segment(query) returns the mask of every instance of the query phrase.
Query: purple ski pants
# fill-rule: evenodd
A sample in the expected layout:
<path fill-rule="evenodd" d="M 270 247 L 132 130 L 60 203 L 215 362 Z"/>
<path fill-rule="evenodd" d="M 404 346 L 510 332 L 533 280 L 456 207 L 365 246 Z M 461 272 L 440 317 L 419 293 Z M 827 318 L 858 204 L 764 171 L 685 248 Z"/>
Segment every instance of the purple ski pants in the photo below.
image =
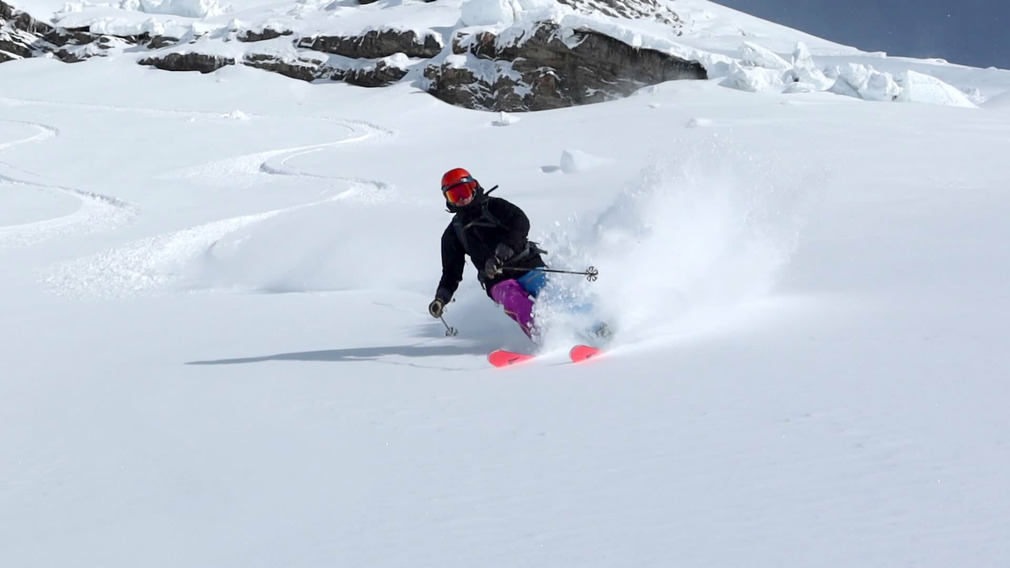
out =
<path fill-rule="evenodd" d="M 533 304 L 528 291 L 515 279 L 509 279 L 496 284 L 491 290 L 491 296 L 496 303 L 502 305 L 506 314 L 519 324 L 525 334 L 532 339 L 534 330 L 534 324 L 532 312 Z"/>

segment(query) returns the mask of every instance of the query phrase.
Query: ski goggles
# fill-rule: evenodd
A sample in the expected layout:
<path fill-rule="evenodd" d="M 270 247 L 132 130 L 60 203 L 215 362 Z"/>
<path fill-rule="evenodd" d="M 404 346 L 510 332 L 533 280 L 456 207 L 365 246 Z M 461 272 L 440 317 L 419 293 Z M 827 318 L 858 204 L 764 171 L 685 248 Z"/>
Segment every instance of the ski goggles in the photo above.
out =
<path fill-rule="evenodd" d="M 442 187 L 442 191 L 448 201 L 453 204 L 457 204 L 467 200 L 473 198 L 475 189 L 478 183 L 471 177 L 465 177 L 451 185 Z"/>

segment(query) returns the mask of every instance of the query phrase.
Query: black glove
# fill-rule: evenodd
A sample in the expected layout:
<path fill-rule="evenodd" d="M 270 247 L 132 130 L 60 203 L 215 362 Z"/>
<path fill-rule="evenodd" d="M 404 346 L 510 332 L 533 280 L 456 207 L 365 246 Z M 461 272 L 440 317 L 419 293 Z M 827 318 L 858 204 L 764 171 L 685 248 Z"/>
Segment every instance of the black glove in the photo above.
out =
<path fill-rule="evenodd" d="M 504 243 L 499 243 L 496 247 L 494 254 L 494 256 L 500 259 L 503 263 L 506 262 L 513 257 L 515 253 L 514 253 L 513 249 Z"/>
<path fill-rule="evenodd" d="M 503 273 L 503 267 L 505 263 L 514 256 L 514 251 L 507 245 L 503 243 L 499 243 L 496 247 L 494 254 L 486 261 L 484 269 L 484 276 L 488 279 L 492 279 Z"/>
<path fill-rule="evenodd" d="M 445 303 L 442 299 L 436 298 L 429 304 L 428 309 L 429 313 L 432 317 L 437 319 L 441 317 L 444 310 Z"/>
<path fill-rule="evenodd" d="M 486 279 L 491 280 L 503 273 L 503 261 L 496 256 L 490 256 L 486 262 L 484 268 L 483 273 Z"/>

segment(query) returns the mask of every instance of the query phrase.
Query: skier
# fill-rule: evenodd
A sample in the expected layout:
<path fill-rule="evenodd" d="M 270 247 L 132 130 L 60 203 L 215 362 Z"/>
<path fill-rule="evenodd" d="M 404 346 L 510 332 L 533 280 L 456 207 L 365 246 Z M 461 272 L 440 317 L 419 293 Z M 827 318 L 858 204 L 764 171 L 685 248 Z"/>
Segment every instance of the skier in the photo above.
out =
<path fill-rule="evenodd" d="M 535 339 L 537 332 L 532 312 L 534 300 L 547 281 L 546 274 L 538 269 L 546 266 L 540 254 L 547 254 L 528 238 L 530 224 L 527 216 L 520 208 L 504 199 L 488 196 L 497 186 L 487 191 L 464 168 L 456 168 L 444 173 L 441 182 L 441 190 L 446 201 L 447 210 L 455 215 L 441 237 L 442 274 L 435 296 L 428 309 L 431 317 L 441 318 L 445 306 L 452 298 L 462 278 L 467 255 L 478 270 L 478 279 L 489 297 L 502 306 L 506 314 L 517 323 L 528 337 Z"/>

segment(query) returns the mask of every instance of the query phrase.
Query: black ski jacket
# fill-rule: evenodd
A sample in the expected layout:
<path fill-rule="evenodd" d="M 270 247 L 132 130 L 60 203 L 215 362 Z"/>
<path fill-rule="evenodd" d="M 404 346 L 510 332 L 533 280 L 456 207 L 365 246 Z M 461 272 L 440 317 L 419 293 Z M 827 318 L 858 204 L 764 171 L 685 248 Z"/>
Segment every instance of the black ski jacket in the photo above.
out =
<path fill-rule="evenodd" d="M 530 225 L 528 218 L 520 208 L 504 199 L 487 196 L 480 192 L 474 202 L 463 208 L 449 207 L 456 214 L 441 237 L 442 275 L 435 297 L 448 304 L 461 281 L 465 264 L 465 256 L 469 256 L 478 273 L 478 278 L 490 298 L 490 289 L 499 282 L 521 276 L 524 272 L 507 270 L 502 274 L 490 280 L 483 275 L 485 264 L 500 243 L 504 243 L 514 251 L 515 255 L 504 263 L 506 267 L 529 269 L 546 266 L 541 257 L 541 250 L 528 240 Z"/>

